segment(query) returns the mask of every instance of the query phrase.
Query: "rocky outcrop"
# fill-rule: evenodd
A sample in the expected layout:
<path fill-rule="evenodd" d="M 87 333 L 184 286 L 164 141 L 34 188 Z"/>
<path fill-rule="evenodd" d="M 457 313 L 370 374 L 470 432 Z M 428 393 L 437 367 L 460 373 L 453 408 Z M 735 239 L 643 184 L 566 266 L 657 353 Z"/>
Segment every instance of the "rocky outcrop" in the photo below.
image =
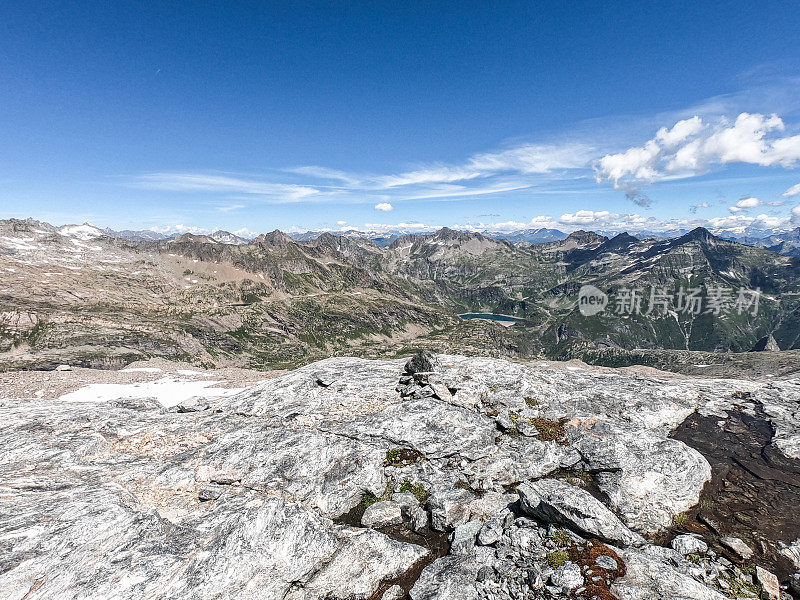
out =
<path fill-rule="evenodd" d="M 668 434 L 692 413 L 721 414 L 732 406 L 759 408 L 777 422 L 778 440 L 793 440 L 797 419 L 791 404 L 794 383 L 761 384 L 593 369 L 575 365 L 522 365 L 494 359 L 439 356 L 436 375 L 447 390 L 421 398 L 405 397 L 396 389 L 405 361 L 369 361 L 351 358 L 328 359 L 248 387 L 234 396 L 209 397 L 189 411 L 179 411 L 168 398 L 143 399 L 134 395 L 93 402 L 41 398 L 0 400 L 0 515 L 0 587 L 8 597 L 22 599 L 109 597 L 131 600 L 182 597 L 302 600 L 378 598 L 398 586 L 414 600 L 598 597 L 718 600 L 716 587 L 743 581 L 746 575 L 710 548 L 712 540 L 681 536 L 669 548 L 653 545 L 654 536 L 695 503 L 711 471 L 704 457 Z"/>
<path fill-rule="evenodd" d="M 629 529 L 607 508 L 587 492 L 561 480 L 553 479 L 544 479 L 539 481 L 522 484 L 517 489 L 520 496 L 521 509 L 528 515 L 546 522 L 563 524 L 584 534 L 610 542 L 626 546 L 635 544 L 642 545 L 646 542 L 641 536 L 634 533 Z"/>

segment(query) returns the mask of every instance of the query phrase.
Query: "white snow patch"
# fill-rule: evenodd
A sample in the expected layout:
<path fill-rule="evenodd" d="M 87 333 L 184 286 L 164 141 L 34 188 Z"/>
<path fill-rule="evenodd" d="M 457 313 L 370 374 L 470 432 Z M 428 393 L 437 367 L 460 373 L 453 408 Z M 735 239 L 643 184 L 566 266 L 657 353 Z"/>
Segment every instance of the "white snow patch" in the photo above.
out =
<path fill-rule="evenodd" d="M 65 402 L 87 402 L 91 403 L 134 398 L 140 399 L 153 398 L 164 406 L 169 407 L 178 405 L 193 397 L 211 398 L 216 397 L 228 397 L 240 392 L 245 388 L 216 388 L 210 387 L 226 382 L 219 380 L 208 380 L 194 381 L 164 377 L 155 381 L 129 384 L 91 384 L 62 396 L 58 399 Z"/>
<path fill-rule="evenodd" d="M 98 228 L 88 224 L 84 224 L 82 225 L 64 226 L 59 229 L 59 233 L 65 236 L 74 237 L 86 241 L 105 235 Z"/>

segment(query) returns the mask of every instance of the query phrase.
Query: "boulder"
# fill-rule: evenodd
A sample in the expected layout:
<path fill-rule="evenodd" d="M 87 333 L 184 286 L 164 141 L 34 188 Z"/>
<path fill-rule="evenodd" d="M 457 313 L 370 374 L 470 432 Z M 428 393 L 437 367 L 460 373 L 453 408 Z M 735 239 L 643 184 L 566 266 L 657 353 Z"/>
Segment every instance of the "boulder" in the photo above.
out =
<path fill-rule="evenodd" d="M 401 505 L 392 501 L 380 501 L 373 504 L 366 509 L 361 519 L 361 525 L 365 527 L 374 528 L 379 528 L 402 523 L 402 512 Z"/>
<path fill-rule="evenodd" d="M 475 546 L 476 537 L 482 526 L 481 521 L 470 521 L 456 527 L 453 533 L 451 544 L 450 553 L 454 555 L 465 555 L 470 554 Z"/>
<path fill-rule="evenodd" d="M 415 563 L 428 554 L 427 550 L 419 546 L 396 541 L 381 533 L 371 530 L 358 531 L 348 530 L 344 534 L 344 543 L 329 562 L 298 590 L 288 595 L 285 600 L 317 600 L 321 598 L 328 600 L 350 600 L 354 598 L 367 598 L 377 591 L 379 583 L 398 576 L 406 571 Z"/>
<path fill-rule="evenodd" d="M 452 489 L 434 492 L 428 499 L 428 504 L 431 514 L 431 527 L 438 531 L 447 531 L 467 522 L 470 516 L 470 503 L 475 499 L 473 494 L 461 488 Z"/>
<path fill-rule="evenodd" d="M 708 550 L 708 545 L 703 540 L 696 536 L 690 535 L 678 535 L 671 541 L 671 547 L 682 555 L 685 556 L 691 554 L 705 554 Z"/>
<path fill-rule="evenodd" d="M 781 600 L 781 593 L 779 580 L 776 575 L 760 566 L 756 566 L 756 578 L 762 588 L 762 592 L 761 596 L 762 600 Z"/>
<path fill-rule="evenodd" d="M 734 536 L 725 536 L 720 539 L 720 543 L 725 547 L 734 552 L 739 557 L 744 560 L 748 560 L 752 558 L 755 552 L 743 541 L 739 538 Z"/>
<path fill-rule="evenodd" d="M 676 569 L 675 564 L 685 563 L 678 553 L 671 549 L 654 546 L 647 546 L 643 548 L 628 548 L 621 554 L 626 567 L 626 574 L 611 585 L 611 592 L 620 600 L 726 600 L 725 596 L 718 591 L 701 583 L 690 576 Z M 685 567 L 688 571 L 688 562 Z"/>
<path fill-rule="evenodd" d="M 422 350 L 409 359 L 405 365 L 405 372 L 412 374 L 435 372 L 441 370 L 441 364 L 436 354 L 428 350 Z"/>
<path fill-rule="evenodd" d="M 595 472 L 598 485 L 609 497 L 610 505 L 628 526 L 639 532 L 654 533 L 672 525 L 675 516 L 697 504 L 703 487 L 711 478 L 711 468 L 707 460 L 697 451 L 678 440 L 664 438 L 652 431 L 632 428 L 628 425 L 597 422 L 593 426 L 582 429 L 572 444 L 581 454 L 589 469 Z"/>
<path fill-rule="evenodd" d="M 546 522 L 562 524 L 581 532 L 614 543 L 624 545 L 644 544 L 645 540 L 639 535 L 631 531 L 607 508 L 589 493 L 564 481 L 556 479 L 544 479 L 538 481 L 522 484 L 517 488 L 520 498 L 521 508 L 526 514 Z"/>
<path fill-rule="evenodd" d="M 499 517 L 493 517 L 485 522 L 478 533 L 477 542 L 482 545 L 493 545 L 499 541 L 503 533 L 503 519 Z"/>
<path fill-rule="evenodd" d="M 478 600 L 475 583 L 480 565 L 470 556 L 456 556 L 451 555 L 438 559 L 426 567 L 410 591 L 411 600 Z"/>

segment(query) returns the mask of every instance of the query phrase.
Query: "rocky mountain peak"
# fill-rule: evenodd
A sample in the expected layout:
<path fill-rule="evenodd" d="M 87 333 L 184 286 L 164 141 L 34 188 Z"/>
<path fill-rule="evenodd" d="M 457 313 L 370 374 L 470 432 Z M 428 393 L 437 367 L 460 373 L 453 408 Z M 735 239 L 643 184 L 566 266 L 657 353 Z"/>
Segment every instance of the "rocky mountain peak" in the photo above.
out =
<path fill-rule="evenodd" d="M 253 241 L 261 245 L 274 246 L 284 246 L 294 244 L 294 240 L 280 230 L 277 229 L 265 234 L 260 235 Z"/>
<path fill-rule="evenodd" d="M 434 234 L 431 239 L 437 241 L 460 242 L 468 241 L 472 239 L 483 240 L 487 239 L 482 234 L 475 232 L 465 232 L 456 230 L 446 227 L 444 227 Z"/>
<path fill-rule="evenodd" d="M 707 229 L 703 227 L 697 227 L 686 234 L 680 237 L 675 240 L 675 245 L 679 245 L 691 241 L 698 241 L 710 243 L 714 243 L 722 241 L 721 239 L 715 236 Z"/>
<path fill-rule="evenodd" d="M 566 237 L 566 241 L 570 241 L 579 245 L 583 245 L 600 244 L 609 241 L 607 237 L 598 234 L 594 232 L 582 230 L 578 230 L 571 233 Z"/>

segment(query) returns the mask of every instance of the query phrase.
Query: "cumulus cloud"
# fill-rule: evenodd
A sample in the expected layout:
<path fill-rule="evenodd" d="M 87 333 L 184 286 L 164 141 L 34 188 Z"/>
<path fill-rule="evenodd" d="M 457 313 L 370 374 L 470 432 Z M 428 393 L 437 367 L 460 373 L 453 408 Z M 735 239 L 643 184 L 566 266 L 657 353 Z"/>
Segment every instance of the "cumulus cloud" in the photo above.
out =
<path fill-rule="evenodd" d="M 763 204 L 761 200 L 757 198 L 753 197 L 743 197 L 734 205 L 729 207 L 729 211 L 733 213 L 739 212 L 758 207 Z"/>
<path fill-rule="evenodd" d="M 800 183 L 791 187 L 781 194 L 781 196 L 786 197 L 791 197 L 795 196 L 800 195 Z"/>
<path fill-rule="evenodd" d="M 595 165 L 595 178 L 597 182 L 608 182 L 627 193 L 630 189 L 658 181 L 694 176 L 706 172 L 715 164 L 742 163 L 764 166 L 794 167 L 800 160 L 800 135 L 781 137 L 785 127 L 783 120 L 776 115 L 742 113 L 732 122 L 724 118 L 715 124 L 707 124 L 698 116 L 677 122 L 673 127 L 660 129 L 654 138 L 639 146 L 630 148 L 622 153 L 604 155 Z"/>
<path fill-rule="evenodd" d="M 743 233 L 747 228 L 766 229 L 772 229 L 785 227 L 789 220 L 787 217 L 775 217 L 764 214 L 760 214 L 754 217 L 740 214 L 737 214 L 724 217 L 709 218 L 706 225 L 709 229 L 733 233 Z"/>
<path fill-rule="evenodd" d="M 387 202 L 382 202 L 384 203 L 379 203 L 374 206 L 374 209 L 379 211 L 388 212 L 393 210 L 394 209 L 393 205 Z"/>
<path fill-rule="evenodd" d="M 561 215 L 558 222 L 569 225 L 589 225 L 606 224 L 619 217 L 619 214 L 606 211 L 579 210 L 575 213 L 566 213 Z"/>

